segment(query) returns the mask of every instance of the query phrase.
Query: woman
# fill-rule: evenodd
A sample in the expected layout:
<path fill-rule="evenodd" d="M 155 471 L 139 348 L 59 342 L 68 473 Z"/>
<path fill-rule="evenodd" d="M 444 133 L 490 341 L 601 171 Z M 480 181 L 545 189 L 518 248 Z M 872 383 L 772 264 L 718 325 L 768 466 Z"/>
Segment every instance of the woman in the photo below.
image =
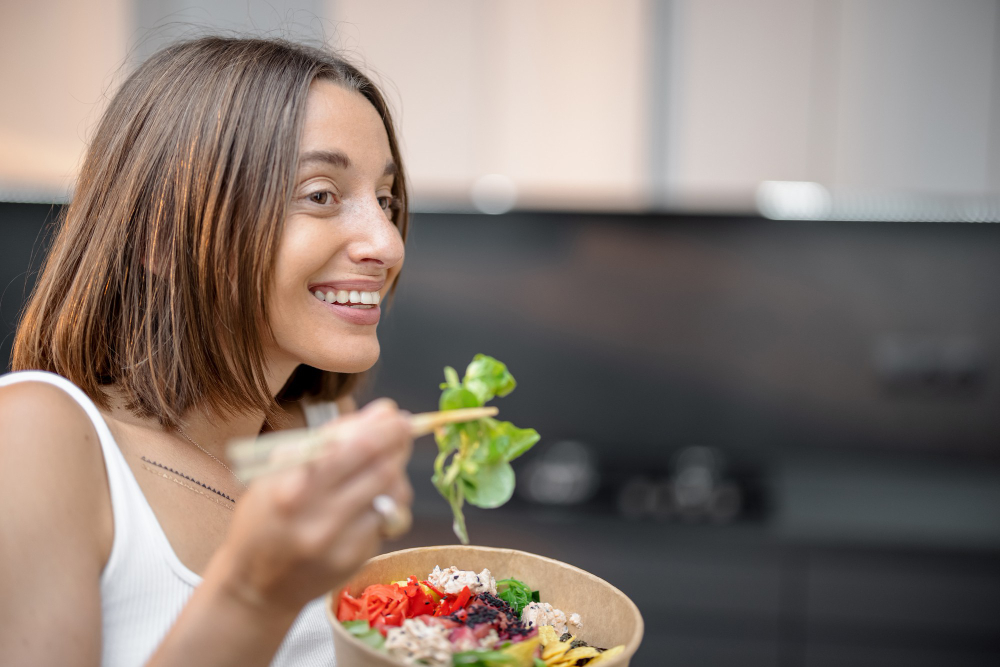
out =
<path fill-rule="evenodd" d="M 381 523 L 372 499 L 386 494 L 404 508 L 412 497 L 404 472 L 411 444 L 405 415 L 386 399 L 342 418 L 344 435 L 319 462 L 258 479 L 247 489 L 223 462 L 229 439 L 318 422 L 317 414 L 349 410 L 351 384 L 378 358 L 379 303 L 392 292 L 403 261 L 407 219 L 405 182 L 390 113 L 376 86 L 347 62 L 321 51 L 277 41 L 207 38 L 171 46 L 155 55 L 128 78 L 109 105 L 88 151 L 75 193 L 19 327 L 12 362 L 15 372 L 0 379 L 0 664 L 124 665 L 333 664 L 332 638 L 319 597 L 342 584 L 378 547 Z"/>

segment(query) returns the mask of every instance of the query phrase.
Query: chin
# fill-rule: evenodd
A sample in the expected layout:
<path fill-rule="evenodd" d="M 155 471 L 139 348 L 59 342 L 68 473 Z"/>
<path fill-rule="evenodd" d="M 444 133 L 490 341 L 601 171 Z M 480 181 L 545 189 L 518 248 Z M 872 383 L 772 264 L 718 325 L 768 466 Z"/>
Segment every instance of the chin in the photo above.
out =
<path fill-rule="evenodd" d="M 329 354 L 305 363 L 328 372 L 351 373 L 359 373 L 364 372 L 372 368 L 378 360 L 380 352 L 379 344 L 376 340 L 373 345 L 357 346 L 364 349 L 357 349 L 351 350 L 351 354 L 345 356 L 343 348 L 333 351 Z"/>

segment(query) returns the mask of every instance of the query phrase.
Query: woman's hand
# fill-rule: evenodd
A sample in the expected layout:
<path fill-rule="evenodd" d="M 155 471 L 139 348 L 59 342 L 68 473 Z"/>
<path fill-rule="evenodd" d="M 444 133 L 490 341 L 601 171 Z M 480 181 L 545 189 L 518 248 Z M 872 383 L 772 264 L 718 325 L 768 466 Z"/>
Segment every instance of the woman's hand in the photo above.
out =
<path fill-rule="evenodd" d="M 412 446 L 408 419 L 391 400 L 382 399 L 338 420 L 338 441 L 332 444 L 330 454 L 313 462 L 257 480 L 239 502 L 227 539 L 208 567 L 205 577 L 222 576 L 223 586 L 241 602 L 262 611 L 294 616 L 306 602 L 342 585 L 365 560 L 376 553 L 380 540 L 381 517 L 373 508 L 373 498 L 386 493 L 401 506 L 409 506 L 413 495 L 405 473 Z"/>
<path fill-rule="evenodd" d="M 239 502 L 225 541 L 208 564 L 204 578 L 148 665 L 227 666 L 267 665 L 305 603 L 343 585 L 364 560 L 375 554 L 380 540 L 381 518 L 373 508 L 373 499 L 380 494 L 391 495 L 400 506 L 409 506 L 413 495 L 404 471 L 412 448 L 409 421 L 391 400 L 381 399 L 350 415 L 342 417 L 330 453 L 317 461 L 255 480 Z"/>

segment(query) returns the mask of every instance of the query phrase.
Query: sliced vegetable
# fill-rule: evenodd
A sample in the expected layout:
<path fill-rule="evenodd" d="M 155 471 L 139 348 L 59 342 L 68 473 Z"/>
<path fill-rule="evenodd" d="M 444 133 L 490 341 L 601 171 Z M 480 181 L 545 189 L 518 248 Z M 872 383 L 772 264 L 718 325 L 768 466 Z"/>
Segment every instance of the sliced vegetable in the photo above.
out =
<path fill-rule="evenodd" d="M 438 616 L 448 616 L 458 611 L 466 606 L 472 597 L 471 591 L 467 585 L 458 594 L 446 596 L 439 604 L 433 615 Z"/>
<path fill-rule="evenodd" d="M 400 626 L 406 617 L 413 616 L 409 612 L 411 602 L 405 590 L 395 584 L 382 585 L 378 584 L 366 587 L 360 598 L 353 598 L 346 589 L 341 592 L 337 615 L 339 621 L 366 620 L 372 627 L 389 626 Z"/>
<path fill-rule="evenodd" d="M 538 635 L 542 648 L 540 663 L 536 661 L 535 667 L 572 667 L 578 664 L 595 665 L 608 660 L 624 652 L 624 645 L 619 645 L 609 649 L 603 649 L 590 646 L 586 641 L 580 640 L 568 633 L 559 636 L 552 626 L 540 626 Z"/>
<path fill-rule="evenodd" d="M 337 612 L 337 619 L 343 623 L 354 621 L 363 618 L 361 601 L 350 596 L 346 588 L 341 593 L 339 597 Z M 366 625 L 368 620 L 365 620 Z"/>
<path fill-rule="evenodd" d="M 445 594 L 427 581 L 425 580 L 420 580 L 420 584 L 428 593 L 434 600 L 435 603 L 445 596 Z"/>
<path fill-rule="evenodd" d="M 605 661 L 608 661 L 624 652 L 624 645 L 618 645 L 605 651 L 588 663 L 588 665 L 597 665 Z"/>
<path fill-rule="evenodd" d="M 377 649 L 381 649 L 384 644 L 384 638 L 378 630 L 370 627 L 368 622 L 364 620 L 359 620 L 355 621 L 347 621 L 342 624 L 349 633 L 371 647 Z"/>
<path fill-rule="evenodd" d="M 435 609 L 437 600 L 433 598 L 433 593 L 428 591 L 423 585 L 418 582 L 415 576 L 411 576 L 402 588 L 409 601 L 408 607 L 404 614 L 405 618 L 409 618 L 425 614 L 433 614 Z"/>
<path fill-rule="evenodd" d="M 514 658 L 513 667 L 534 667 L 535 663 L 535 656 L 540 645 L 540 637 L 536 636 L 504 647 L 499 651 Z"/>

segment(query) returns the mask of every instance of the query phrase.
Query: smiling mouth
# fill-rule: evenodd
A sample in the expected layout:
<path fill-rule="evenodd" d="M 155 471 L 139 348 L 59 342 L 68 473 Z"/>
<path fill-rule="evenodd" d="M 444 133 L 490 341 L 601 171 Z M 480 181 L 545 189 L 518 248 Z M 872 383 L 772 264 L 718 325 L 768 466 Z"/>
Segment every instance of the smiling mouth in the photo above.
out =
<path fill-rule="evenodd" d="M 320 290 L 316 290 L 313 294 L 316 298 L 327 303 L 345 307 L 360 309 L 371 309 L 377 307 L 380 300 L 380 293 L 376 291 L 371 292 L 359 291 L 350 291 L 344 290 L 324 292 Z"/>

